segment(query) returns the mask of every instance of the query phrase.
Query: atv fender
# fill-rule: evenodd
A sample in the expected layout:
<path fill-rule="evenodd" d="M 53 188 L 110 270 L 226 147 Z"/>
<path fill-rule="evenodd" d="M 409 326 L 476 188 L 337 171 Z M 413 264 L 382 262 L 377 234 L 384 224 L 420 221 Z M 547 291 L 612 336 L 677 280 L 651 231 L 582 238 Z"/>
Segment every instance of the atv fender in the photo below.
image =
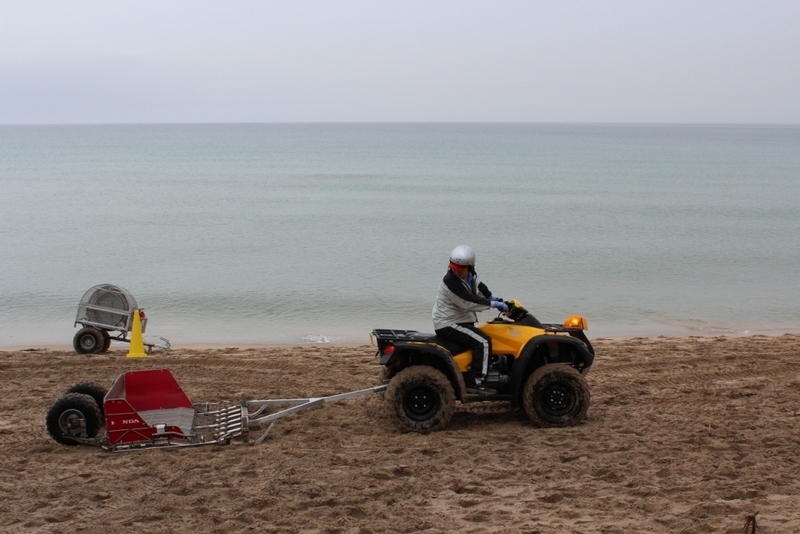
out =
<path fill-rule="evenodd" d="M 466 397 L 466 385 L 462 374 L 451 353 L 447 350 L 433 343 L 415 342 L 395 342 L 395 350 L 389 355 L 382 355 L 379 362 L 388 368 L 394 369 L 395 373 L 412 365 L 429 365 L 442 371 L 450 381 L 453 386 L 457 399 L 462 400 Z"/>
<path fill-rule="evenodd" d="M 584 373 L 593 364 L 594 354 L 579 338 L 557 335 L 545 335 L 532 338 L 523 349 L 519 357 L 513 361 L 511 376 L 511 384 L 512 406 L 518 407 L 523 386 L 528 376 L 541 366 L 551 363 L 567 363 Z M 566 358 L 561 356 L 562 352 L 560 349 L 556 358 L 550 358 L 548 348 L 543 346 L 549 343 L 555 343 L 559 345 L 567 345 L 574 349 L 575 358 Z"/>

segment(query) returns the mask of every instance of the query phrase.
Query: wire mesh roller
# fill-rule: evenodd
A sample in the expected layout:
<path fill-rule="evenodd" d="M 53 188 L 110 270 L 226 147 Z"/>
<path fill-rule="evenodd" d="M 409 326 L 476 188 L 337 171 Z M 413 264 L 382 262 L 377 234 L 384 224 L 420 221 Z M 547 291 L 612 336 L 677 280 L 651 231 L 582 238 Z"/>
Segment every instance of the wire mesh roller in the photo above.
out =
<path fill-rule="evenodd" d="M 113 331 L 128 332 L 132 331 L 133 312 L 138 306 L 132 294 L 119 286 L 108 284 L 102 284 L 90 288 L 83 296 L 78 307 L 75 324 L 80 324 L 86 326 L 92 326 Z M 146 319 L 142 319 L 142 331 L 144 332 L 146 324 Z"/>

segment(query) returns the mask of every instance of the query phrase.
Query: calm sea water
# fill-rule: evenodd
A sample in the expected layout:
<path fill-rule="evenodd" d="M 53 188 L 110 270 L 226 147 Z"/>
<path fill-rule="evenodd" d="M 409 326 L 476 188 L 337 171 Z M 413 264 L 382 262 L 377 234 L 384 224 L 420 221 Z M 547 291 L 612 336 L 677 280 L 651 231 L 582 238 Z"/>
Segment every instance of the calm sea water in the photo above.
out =
<path fill-rule="evenodd" d="M 592 336 L 800 332 L 800 127 L 400 124 L 308 125 L 1 126 L 0 140 L 0 345 L 71 343 L 78 302 L 85 291 L 100 282 L 119 285 L 131 292 L 149 317 L 147 334 L 166 337 L 173 343 L 237 343 L 367 342 L 372 328 L 431 329 L 430 310 L 451 248 L 470 243 L 478 254 L 478 273 L 496 295 L 519 299 L 542 320 L 556 322 L 575 312 L 587 316 Z"/>

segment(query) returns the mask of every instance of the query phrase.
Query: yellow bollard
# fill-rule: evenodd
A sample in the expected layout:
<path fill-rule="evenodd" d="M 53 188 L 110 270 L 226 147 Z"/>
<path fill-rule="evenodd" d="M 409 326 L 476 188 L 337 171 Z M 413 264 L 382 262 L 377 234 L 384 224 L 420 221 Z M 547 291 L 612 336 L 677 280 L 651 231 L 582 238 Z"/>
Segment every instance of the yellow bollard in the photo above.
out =
<path fill-rule="evenodd" d="M 132 334 L 130 344 L 130 348 L 127 355 L 128 358 L 139 358 L 147 356 L 144 346 L 140 314 L 139 310 L 135 308 L 134 313 L 132 329 Z"/>

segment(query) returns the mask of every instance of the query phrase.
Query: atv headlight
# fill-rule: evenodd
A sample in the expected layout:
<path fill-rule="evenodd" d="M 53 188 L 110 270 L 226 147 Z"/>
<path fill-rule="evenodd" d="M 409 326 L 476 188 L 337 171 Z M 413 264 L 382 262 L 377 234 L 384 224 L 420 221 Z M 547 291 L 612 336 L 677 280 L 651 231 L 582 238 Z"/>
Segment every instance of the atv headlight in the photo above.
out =
<path fill-rule="evenodd" d="M 588 330 L 588 322 L 585 318 L 578 315 L 572 315 L 566 319 L 563 326 L 569 329 L 575 329 Z"/>

